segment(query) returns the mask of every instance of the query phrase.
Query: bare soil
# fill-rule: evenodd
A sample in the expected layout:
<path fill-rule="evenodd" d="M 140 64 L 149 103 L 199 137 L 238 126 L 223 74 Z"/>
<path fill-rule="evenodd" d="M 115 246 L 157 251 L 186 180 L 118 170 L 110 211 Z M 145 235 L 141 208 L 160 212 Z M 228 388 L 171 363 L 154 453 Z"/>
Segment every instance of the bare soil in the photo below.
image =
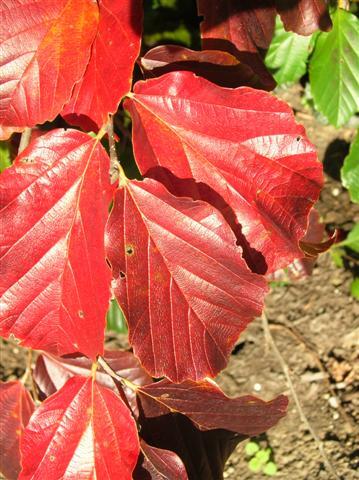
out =
<path fill-rule="evenodd" d="M 266 301 L 266 311 L 270 324 L 271 333 L 280 352 L 288 366 L 292 380 L 303 410 L 311 425 L 321 440 L 338 476 L 344 480 L 359 478 L 355 471 L 359 465 L 359 441 L 358 428 L 355 424 L 359 418 L 359 304 L 349 294 L 349 287 L 355 268 L 355 260 L 347 259 L 345 268 L 336 268 L 329 254 L 323 254 L 318 261 L 312 276 L 300 282 L 273 288 Z M 290 397 L 289 414 L 279 424 L 257 440 L 263 445 L 273 448 L 274 460 L 278 467 L 277 479 L 301 480 L 332 479 L 330 473 L 324 468 L 323 461 L 316 444 L 301 419 L 285 380 L 281 365 L 264 336 L 261 319 L 256 319 L 240 339 L 231 357 L 228 368 L 219 376 L 218 381 L 227 394 L 235 396 L 246 394 L 254 394 L 268 400 L 283 392 Z M 300 101 L 303 91 L 300 84 L 280 92 L 280 96 L 290 103 L 296 112 L 297 121 L 305 126 L 309 137 L 316 146 L 326 171 L 326 184 L 317 207 L 325 223 L 348 231 L 354 223 L 359 221 L 359 206 L 350 203 L 348 193 L 343 189 L 339 180 L 339 170 L 354 135 L 354 128 L 337 129 L 320 123 L 309 109 L 304 108 Z M 0 379 L 9 380 L 21 377 L 24 373 L 26 352 L 11 342 L 1 341 Z M 231 480 L 260 480 L 268 477 L 250 472 L 242 443 L 228 460 L 224 477 Z"/>

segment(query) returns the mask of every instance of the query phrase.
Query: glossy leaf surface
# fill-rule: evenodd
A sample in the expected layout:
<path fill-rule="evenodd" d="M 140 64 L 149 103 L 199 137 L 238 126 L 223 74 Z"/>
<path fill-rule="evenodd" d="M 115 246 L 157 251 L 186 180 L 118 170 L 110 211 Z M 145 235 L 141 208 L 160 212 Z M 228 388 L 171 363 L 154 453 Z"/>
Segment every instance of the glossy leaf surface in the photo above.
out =
<path fill-rule="evenodd" d="M 100 16 L 98 30 L 92 47 L 90 60 L 83 78 L 75 87 L 71 99 L 62 112 L 62 116 L 70 123 L 89 129 L 94 122 L 93 130 L 100 127 L 107 122 L 109 113 L 115 113 L 120 100 L 131 89 L 132 73 L 134 63 L 139 53 L 142 27 L 142 2 L 138 0 L 98 0 Z"/>
<path fill-rule="evenodd" d="M 341 176 L 343 184 L 349 191 L 351 199 L 354 202 L 359 203 L 359 130 L 350 148 L 350 151 L 344 161 L 344 164 L 341 170 Z"/>
<path fill-rule="evenodd" d="M 310 70 L 309 68 L 311 90 L 316 107 L 334 126 L 338 127 L 346 123 L 349 119 L 359 108 L 359 20 L 354 14 L 338 8 L 333 15 L 333 30 L 328 33 L 320 33 L 317 39 L 314 53 L 310 61 Z"/>
<path fill-rule="evenodd" d="M 197 379 L 214 375 L 225 366 L 232 348 L 240 333 L 253 318 L 261 312 L 267 287 L 264 279 L 250 271 L 241 256 L 241 249 L 235 245 L 235 237 L 219 212 L 204 202 L 174 197 L 159 182 L 148 179 L 142 182 L 133 181 L 116 193 L 114 207 L 108 222 L 106 240 L 107 252 L 115 280 L 114 291 L 128 321 L 130 342 L 144 367 L 155 377 L 167 376 L 175 381 L 180 381 L 186 378 Z"/>
<path fill-rule="evenodd" d="M 298 243 L 305 233 L 310 209 L 318 197 L 322 182 L 322 166 L 317 160 L 314 148 L 306 138 L 303 127 L 295 123 L 292 111 L 285 103 L 264 92 L 248 88 L 226 89 L 213 84 L 188 72 L 174 72 L 157 79 L 137 83 L 132 98 L 125 103 L 133 119 L 133 140 L 136 160 L 142 174 L 166 168 L 176 177 L 195 180 L 200 183 L 194 186 L 194 195 L 212 203 L 223 212 L 237 236 L 247 262 L 253 270 L 263 273 L 284 267 L 302 255 Z M 177 195 L 190 195 L 181 188 L 172 190 Z"/>
<path fill-rule="evenodd" d="M 139 454 L 139 444 L 136 425 L 127 407 L 118 395 L 89 378 L 73 377 L 65 384 L 63 388 L 42 403 L 33 416 L 25 431 L 21 445 L 23 469 L 18 479 L 22 480 L 36 478 L 49 480 L 66 479 L 94 479 L 113 480 L 117 479 L 130 480 Z"/>
<path fill-rule="evenodd" d="M 134 473 L 134 480 L 188 480 L 186 469 L 182 461 L 178 455 L 171 451 L 154 447 L 148 444 L 141 438 L 141 455 L 137 466 Z"/>
<path fill-rule="evenodd" d="M 302 36 L 292 32 L 286 32 L 280 19 L 277 16 L 275 33 L 265 58 L 265 62 L 268 68 L 271 69 L 273 75 L 278 84 L 289 83 L 293 83 L 297 81 L 306 73 L 307 61 L 310 51 L 311 36 Z"/>
<path fill-rule="evenodd" d="M 22 131 L 26 126 L 31 127 L 38 123 L 53 119 L 69 99 L 74 85 L 83 75 L 90 56 L 90 48 L 95 36 L 98 23 L 98 4 L 90 0 L 5 0 L 1 5 L 1 15 L 2 29 L 0 39 L 0 83 L 1 87 L 0 104 L 0 138 L 7 138 L 14 131 Z"/>
<path fill-rule="evenodd" d="M 226 51 L 214 50 L 208 50 L 196 51 L 177 45 L 161 45 L 152 49 L 141 58 L 141 66 L 146 72 L 147 78 L 156 77 L 171 71 L 178 71 L 183 70 L 190 71 L 219 85 L 226 87 L 251 86 L 251 87 L 265 89 L 271 89 L 273 85 L 270 85 L 258 75 L 247 65 L 241 62 L 234 56 Z"/>
<path fill-rule="evenodd" d="M 141 399 L 141 404 L 156 401 L 166 408 L 168 412 L 177 412 L 183 414 L 192 420 L 200 430 L 224 429 L 247 436 L 254 436 L 258 435 L 274 425 L 286 414 L 288 399 L 284 396 L 280 396 L 269 402 L 265 402 L 253 396 L 244 396 L 231 399 L 225 395 L 215 383 L 206 381 L 199 383 L 187 381 L 177 385 L 165 380 L 137 389 Z M 147 417 L 151 416 L 151 406 L 148 405 L 144 407 Z M 157 416 L 158 412 L 155 406 L 153 416 Z"/>
<path fill-rule="evenodd" d="M 35 408 L 32 398 L 28 392 L 20 381 L 14 381 L 5 383 L 0 382 L 0 472 L 8 479 L 17 479 L 21 468 L 20 461 L 20 439 L 27 424 Z"/>
<path fill-rule="evenodd" d="M 72 353 L 77 350 L 90 357 L 94 357 L 103 351 L 105 320 L 110 294 L 109 290 L 110 272 L 104 259 L 104 229 L 113 188 L 109 182 L 109 160 L 105 151 L 96 139 L 77 131 L 56 130 L 35 140 L 0 177 L 1 206 L 0 222 L 8 227 L 0 232 L 0 262 L 2 274 L 0 284 L 2 306 L 0 328 L 1 335 L 7 337 L 11 334 L 20 339 L 24 345 L 58 354 Z"/>

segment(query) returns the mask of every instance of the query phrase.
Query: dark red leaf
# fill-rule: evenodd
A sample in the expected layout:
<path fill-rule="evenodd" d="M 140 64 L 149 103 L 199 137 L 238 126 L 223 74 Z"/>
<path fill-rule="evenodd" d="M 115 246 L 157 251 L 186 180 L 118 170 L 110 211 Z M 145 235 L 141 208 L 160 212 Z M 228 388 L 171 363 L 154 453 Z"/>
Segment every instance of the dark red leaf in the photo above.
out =
<path fill-rule="evenodd" d="M 109 159 L 99 141 L 81 132 L 56 130 L 35 140 L 0 177 L 0 222 L 8 227 L 0 235 L 0 261 L 1 271 L 0 292 L 3 307 L 1 312 L 0 333 L 7 338 L 11 333 L 21 340 L 23 345 L 61 355 L 78 351 L 92 358 L 103 351 L 105 316 L 110 296 L 109 288 L 110 272 L 104 259 L 104 228 L 113 189 L 109 181 Z"/>
<path fill-rule="evenodd" d="M 154 447 L 149 445 L 141 438 L 140 444 L 141 446 L 141 452 L 138 463 L 134 472 L 134 480 L 188 480 L 186 469 L 182 461 L 178 455 L 171 451 Z"/>
<path fill-rule="evenodd" d="M 213 84 L 188 72 L 173 72 L 156 79 L 137 83 L 131 99 L 126 101 L 126 107 L 133 117 L 133 138 L 136 160 L 143 175 L 156 167 L 166 168 L 179 178 L 194 179 L 201 184 L 197 186 L 197 198 L 202 198 L 219 208 L 231 224 L 243 249 L 246 260 L 252 269 L 261 273 L 270 272 L 286 266 L 302 254 L 298 242 L 305 234 L 310 209 L 318 198 L 322 182 L 322 165 L 318 162 L 314 147 L 306 138 L 304 128 L 296 123 L 290 107 L 266 92 L 246 88 L 226 89 Z M 178 189 L 171 192 L 178 195 L 189 194 Z M 207 186 L 211 189 L 210 193 L 202 189 Z"/>
<path fill-rule="evenodd" d="M 252 396 L 247 396 L 232 398 L 227 397 L 214 382 L 205 381 L 200 383 L 188 381 L 176 385 L 167 380 L 162 381 L 145 386 L 138 389 L 142 407 L 146 413 L 146 417 L 158 416 L 158 407 L 154 406 L 152 414 L 151 407 L 154 401 L 160 403 L 162 407 L 166 407 L 167 412 L 178 412 L 190 418 L 200 430 L 224 429 L 247 436 L 255 436 L 264 432 L 276 424 L 286 414 L 288 399 L 282 395 L 269 402 L 264 401 Z"/>
<path fill-rule="evenodd" d="M 115 293 L 128 321 L 130 341 L 136 355 L 147 370 L 155 377 L 167 376 L 177 382 L 187 378 L 196 379 L 214 375 L 225 366 L 232 348 L 240 333 L 253 318 L 261 312 L 267 287 L 262 277 L 250 272 L 241 256 L 241 249 L 235 245 L 235 237 L 219 212 L 204 202 L 174 197 L 159 182 L 148 179 L 142 182 L 129 182 L 126 187 L 116 193 L 114 205 L 107 227 L 106 243 L 108 256 L 113 269 Z"/>
<path fill-rule="evenodd" d="M 20 381 L 14 381 L 5 383 L 0 382 L 0 472 L 8 479 L 17 479 L 21 468 L 20 461 L 20 449 L 19 442 L 25 428 L 35 408 L 32 398 L 24 387 Z"/>
<path fill-rule="evenodd" d="M 304 35 L 309 35 L 319 29 L 327 31 L 331 28 L 332 24 L 325 0 L 275 0 L 278 13 L 279 13 L 284 24 L 285 29 L 296 32 L 297 34 Z"/>
<path fill-rule="evenodd" d="M 38 357 L 34 373 L 34 378 L 42 395 L 46 397 L 51 395 L 61 388 L 66 382 L 70 378 L 76 375 L 89 376 L 91 375 L 92 362 L 86 357 L 67 358 L 57 357 L 47 354 L 43 354 Z M 144 371 L 136 357 L 131 352 L 119 351 L 105 351 L 104 356 L 105 360 L 116 373 L 125 378 L 138 385 L 145 385 L 152 382 L 152 378 Z M 117 392 L 120 386 L 115 382 L 113 378 L 106 373 L 99 367 L 96 373 L 96 381 L 100 384 L 109 388 Z M 124 391 L 133 411 L 137 412 L 136 396 L 134 392 L 125 386 Z"/>
<path fill-rule="evenodd" d="M 48 480 L 67 479 L 76 479 L 91 480 L 95 478 L 103 480 L 130 480 L 139 455 L 139 443 L 136 426 L 129 410 L 118 395 L 89 378 L 73 377 L 56 393 L 43 402 L 33 415 L 24 433 L 21 444 L 23 470 L 20 475 L 19 480 L 38 478 Z"/>
<path fill-rule="evenodd" d="M 139 53 L 141 37 L 143 9 L 141 0 L 99 0 L 100 19 L 97 34 L 92 47 L 91 58 L 83 78 L 75 87 L 70 101 L 62 111 L 62 115 L 69 123 L 82 126 L 86 129 L 91 129 L 91 123 L 99 127 L 107 122 L 109 113 L 115 113 L 122 97 L 131 89 L 132 73 L 134 63 Z"/>
<path fill-rule="evenodd" d="M 83 75 L 90 56 L 90 48 L 95 36 L 98 23 L 98 7 L 96 2 L 89 0 L 35 0 L 31 1 L 15 0 L 5 0 L 1 5 L 1 12 L 2 31 L 0 39 L 1 43 L 1 59 L 0 66 L 1 78 L 0 139 L 8 138 L 13 131 L 19 131 L 54 118 L 69 99 L 74 85 Z"/>
<path fill-rule="evenodd" d="M 170 414 L 164 415 L 154 418 L 146 418 L 144 411 L 140 419 L 141 425 L 141 435 L 148 443 L 162 449 L 167 449 L 176 453 L 182 460 L 185 465 L 189 479 L 198 480 L 218 480 L 223 478 L 223 472 L 225 463 L 237 444 L 246 438 L 245 437 L 223 430 L 199 431 L 187 417 L 179 414 Z M 175 477 L 170 480 L 176 480 Z"/>
<path fill-rule="evenodd" d="M 227 87 L 249 86 L 261 89 L 272 89 L 273 85 L 269 85 L 248 66 L 241 62 L 235 57 L 226 51 L 212 50 L 195 51 L 178 45 L 162 45 L 154 48 L 147 52 L 145 56 L 141 58 L 141 65 L 147 74 L 148 78 L 158 76 L 171 71 L 176 71 L 185 70 L 190 71 L 219 85 Z"/>

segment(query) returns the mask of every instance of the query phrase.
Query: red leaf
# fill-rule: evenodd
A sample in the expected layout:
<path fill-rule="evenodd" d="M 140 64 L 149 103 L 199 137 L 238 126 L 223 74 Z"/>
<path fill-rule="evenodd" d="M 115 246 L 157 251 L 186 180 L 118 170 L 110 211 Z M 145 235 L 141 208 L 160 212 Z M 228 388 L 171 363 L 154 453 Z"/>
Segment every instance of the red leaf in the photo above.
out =
<path fill-rule="evenodd" d="M 35 140 L 0 177 L 0 222 L 7 226 L 0 238 L 0 265 L 2 273 L 0 288 L 3 305 L 0 323 L 0 334 L 7 337 L 11 334 L 20 339 L 24 345 L 58 354 L 63 354 L 78 351 L 92 358 L 103 351 L 105 317 L 110 295 L 109 289 L 110 273 L 104 258 L 104 227 L 113 189 L 109 182 L 109 160 L 105 151 L 98 141 L 81 132 L 56 130 Z"/>
<path fill-rule="evenodd" d="M 117 479 L 130 480 L 139 454 L 139 444 L 136 425 L 128 409 L 118 395 L 89 378 L 73 377 L 65 384 L 63 388 L 43 402 L 33 415 L 24 433 L 21 443 L 23 469 L 18 480 L 37 478 L 49 480 L 66 479 L 77 479 L 90 480 L 97 478 L 103 480 Z"/>
<path fill-rule="evenodd" d="M 178 455 L 171 451 L 154 447 L 148 444 L 141 438 L 141 454 L 138 463 L 134 472 L 134 480 L 188 480 L 186 469 L 182 461 Z"/>
<path fill-rule="evenodd" d="M 201 24 L 201 33 L 204 49 L 214 38 L 223 41 L 223 45 L 230 42 L 238 51 L 255 52 L 259 49 L 266 50 L 269 46 L 274 32 L 276 12 L 272 0 L 261 0 L 260 2 L 251 0 L 243 0 L 239 2 L 236 0 L 221 0 L 214 2 L 210 0 L 197 0 L 198 10 L 198 14 L 204 16 L 204 20 Z"/>
<path fill-rule="evenodd" d="M 286 266 L 301 255 L 298 242 L 306 232 L 309 210 L 318 198 L 322 182 L 322 165 L 318 162 L 314 148 L 307 139 L 303 127 L 296 124 L 291 109 L 283 102 L 265 92 L 243 87 L 231 90 L 217 86 L 188 72 L 172 72 L 160 78 L 137 83 L 132 98 L 125 103 L 133 118 L 133 140 L 136 159 L 142 175 L 157 166 L 165 167 L 179 178 L 192 178 L 209 186 L 212 190 L 211 195 L 199 193 L 197 198 L 203 198 L 218 207 L 218 199 L 214 201 L 213 192 L 221 199 L 224 211 L 233 210 L 237 218 L 231 221 L 232 230 L 236 229 L 235 223 L 239 222 L 241 235 L 237 235 L 247 261 L 251 268 L 261 273 L 273 271 Z M 265 260 L 264 266 L 258 271 L 258 256 Z M 184 194 L 177 190 L 176 195 Z"/>
<path fill-rule="evenodd" d="M 142 24 L 142 0 L 99 0 L 100 19 L 97 34 L 92 49 L 90 62 L 83 78 L 75 87 L 70 101 L 62 111 L 62 115 L 69 123 L 82 126 L 86 129 L 89 128 L 88 119 L 99 127 L 107 122 L 109 113 L 115 113 L 121 99 L 131 88 L 132 70 L 140 48 Z"/>
<path fill-rule="evenodd" d="M 113 209 L 108 222 L 106 244 L 115 279 L 115 293 L 128 321 L 130 342 L 144 367 L 154 376 L 159 377 L 164 375 L 178 382 L 186 378 L 199 379 L 209 375 L 213 376 L 225 366 L 232 348 L 240 333 L 253 318 L 261 312 L 267 287 L 263 278 L 249 271 L 241 256 L 241 250 L 235 244 L 235 237 L 219 212 L 204 202 L 194 201 L 188 198 L 175 198 L 158 182 L 148 179 L 142 182 L 129 182 L 126 188 L 117 192 Z"/>
<path fill-rule="evenodd" d="M 261 89 L 272 89 L 273 85 L 269 85 L 248 66 L 242 63 L 235 57 L 228 52 L 217 50 L 210 50 L 196 51 L 177 45 L 161 45 L 152 49 L 141 58 L 141 66 L 147 73 L 147 77 L 159 76 L 172 71 L 176 71 L 185 70 L 190 71 L 219 85 L 227 87 L 236 87 L 245 85 Z"/>
<path fill-rule="evenodd" d="M 70 97 L 73 86 L 82 76 L 90 56 L 90 48 L 95 36 L 98 22 L 98 8 L 96 2 L 88 0 L 6 0 L 2 2 L 1 15 L 2 22 L 0 71 L 1 75 L 0 139 L 7 138 L 14 131 L 22 131 L 26 126 L 31 127 L 48 120 L 52 120 L 60 111 L 63 105 Z"/>
<path fill-rule="evenodd" d="M 141 399 L 141 404 L 146 413 L 146 417 L 158 416 L 158 407 L 154 407 L 153 414 L 151 414 L 151 405 L 155 401 L 166 407 L 167 412 L 178 412 L 190 418 L 200 430 L 223 429 L 248 436 L 255 436 L 261 434 L 276 424 L 286 414 L 288 399 L 282 395 L 269 402 L 264 401 L 252 396 L 245 396 L 232 399 L 226 396 L 215 383 L 206 381 L 199 383 L 188 381 L 176 385 L 167 380 L 162 381 L 138 388 L 138 393 Z"/>
<path fill-rule="evenodd" d="M 13 381 L 5 383 L 0 382 L 0 471 L 7 479 L 14 479 L 18 477 L 21 468 L 20 461 L 20 451 L 19 442 L 25 428 L 35 408 L 32 398 L 24 387 L 20 381 Z"/>
<path fill-rule="evenodd" d="M 86 357 L 66 358 L 56 357 L 46 354 L 38 356 L 34 373 L 34 379 L 42 394 L 46 397 L 51 395 L 61 388 L 66 382 L 70 378 L 76 375 L 90 376 L 92 364 L 90 360 Z M 105 351 L 104 357 L 106 361 L 116 373 L 136 384 L 141 386 L 152 382 L 152 378 L 146 373 L 140 365 L 137 359 L 131 352 L 117 351 Z M 96 381 L 100 384 L 109 388 L 116 392 L 121 391 L 121 387 L 107 374 L 99 367 L 96 373 Z M 138 413 L 136 398 L 135 392 L 124 386 L 123 389 L 134 413 Z"/>
<path fill-rule="evenodd" d="M 331 28 L 332 24 L 325 0 L 276 0 L 276 4 L 277 10 L 280 15 L 286 30 L 293 31 L 301 35 L 309 35 L 319 29 L 326 31 Z"/>

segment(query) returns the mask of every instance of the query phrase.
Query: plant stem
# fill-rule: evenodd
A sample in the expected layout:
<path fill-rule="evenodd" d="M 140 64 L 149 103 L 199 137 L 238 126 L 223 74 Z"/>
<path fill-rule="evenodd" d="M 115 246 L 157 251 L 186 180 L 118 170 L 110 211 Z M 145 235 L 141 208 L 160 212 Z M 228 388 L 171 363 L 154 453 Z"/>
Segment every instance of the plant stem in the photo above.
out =
<path fill-rule="evenodd" d="M 19 154 L 29 145 L 31 138 L 32 129 L 27 127 L 22 133 L 21 135 L 20 142 L 18 150 L 18 154 Z"/>
<path fill-rule="evenodd" d="M 270 344 L 280 364 L 286 380 L 289 389 L 291 393 L 299 413 L 302 421 L 306 426 L 316 444 L 319 451 L 322 457 L 324 465 L 336 480 L 341 480 L 330 461 L 326 453 L 322 442 L 312 427 L 303 411 L 302 407 L 296 392 L 290 375 L 288 366 L 276 345 L 270 330 L 268 320 L 266 315 L 263 311 L 262 316 L 262 324 L 265 338 Z"/>
<path fill-rule="evenodd" d="M 111 114 L 107 129 L 109 141 L 110 166 L 110 177 L 112 185 L 117 181 L 119 177 L 120 165 L 117 156 L 115 139 L 114 138 L 113 116 Z"/>
<path fill-rule="evenodd" d="M 138 386 L 133 383 L 132 382 L 116 373 L 103 357 L 99 356 L 97 360 L 99 365 L 101 366 L 106 373 L 116 380 L 121 383 L 122 386 L 125 386 L 136 392 L 138 388 Z"/>

